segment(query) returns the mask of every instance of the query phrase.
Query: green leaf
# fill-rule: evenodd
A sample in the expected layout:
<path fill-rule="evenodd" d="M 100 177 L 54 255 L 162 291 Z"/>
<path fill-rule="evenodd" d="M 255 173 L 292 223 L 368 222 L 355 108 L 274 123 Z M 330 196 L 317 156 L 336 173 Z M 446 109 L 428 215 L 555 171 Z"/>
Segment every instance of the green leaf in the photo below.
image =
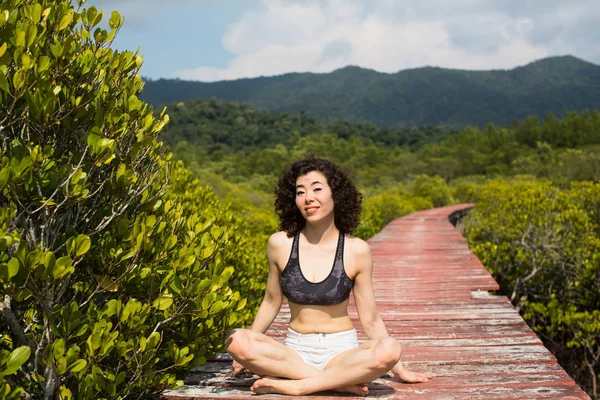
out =
<path fill-rule="evenodd" d="M 87 253 L 91 246 L 91 240 L 88 236 L 81 234 L 80 233 L 75 240 L 75 257 L 79 257 Z"/>
<path fill-rule="evenodd" d="M 73 11 L 71 11 L 61 17 L 59 24 L 57 29 L 58 31 L 66 29 L 72 22 L 73 20 Z"/>
<path fill-rule="evenodd" d="M 59 389 L 59 400 L 72 400 L 73 396 L 71 390 L 66 387 L 67 386 L 61 385 Z"/>
<path fill-rule="evenodd" d="M 27 53 L 23 53 L 21 56 L 21 65 L 24 67 L 22 68 L 28 69 L 31 65 L 31 58 Z"/>
<path fill-rule="evenodd" d="M 8 10 L 3 10 L 5 11 L 0 12 L 0 26 L 1 28 L 9 17 L 9 13 Z"/>
<path fill-rule="evenodd" d="M 224 305 L 223 301 L 219 300 L 218 300 L 211 305 L 209 312 L 211 315 L 217 313 L 223 309 Z"/>
<path fill-rule="evenodd" d="M 20 263 L 18 259 L 16 258 L 11 258 L 7 265 L 8 269 L 8 279 L 10 279 L 15 276 L 16 276 L 18 272 L 20 267 Z"/>
<path fill-rule="evenodd" d="M 119 301 L 115 299 L 111 299 L 106 303 L 103 311 L 102 314 L 108 317 L 111 317 L 117 313 L 117 309 L 119 305 Z"/>
<path fill-rule="evenodd" d="M 224 269 L 225 270 L 221 273 L 221 277 L 225 282 L 229 280 L 229 279 L 232 275 L 234 271 L 234 268 L 232 267 L 228 267 Z"/>
<path fill-rule="evenodd" d="M 166 295 L 165 295 L 156 299 L 153 303 L 153 307 L 159 310 L 165 310 L 170 307 L 173 303 L 173 299 L 172 296 Z"/>
<path fill-rule="evenodd" d="M 3 56 L 6 51 L 7 47 L 7 43 L 5 41 L 0 47 L 0 59 Z"/>
<path fill-rule="evenodd" d="M 162 200 L 158 199 L 154 204 L 152 208 L 153 211 L 155 211 L 159 209 L 162 204 Z"/>
<path fill-rule="evenodd" d="M 101 343 L 101 339 L 100 335 L 96 333 L 92 333 L 88 338 L 87 340 L 88 348 L 89 349 L 93 351 L 97 350 L 100 347 Z"/>
<path fill-rule="evenodd" d="M 16 43 L 17 47 L 25 47 L 26 41 L 26 32 L 24 31 L 19 31 L 17 32 L 17 36 Z"/>
<path fill-rule="evenodd" d="M 116 375 L 115 380 L 115 385 L 119 385 L 123 382 L 124 382 L 127 376 L 127 375 L 126 371 L 122 371 Z"/>
<path fill-rule="evenodd" d="M 82 168 L 78 168 L 73 174 L 70 181 L 70 184 L 73 185 L 77 184 L 82 177 L 85 177 L 86 174 L 83 172 Z"/>
<path fill-rule="evenodd" d="M 66 248 L 68 253 L 73 257 L 74 257 L 75 238 L 74 237 L 70 237 L 66 242 Z"/>
<path fill-rule="evenodd" d="M 177 294 L 181 294 L 183 287 L 180 277 L 176 274 L 175 276 L 174 274 L 173 280 L 170 285 L 171 289 L 173 289 Z"/>
<path fill-rule="evenodd" d="M 94 27 L 100 23 L 103 17 L 103 13 L 104 14 L 101 10 L 96 16 L 93 21 L 90 21 L 92 27 Z"/>
<path fill-rule="evenodd" d="M 6 376 L 14 373 L 29 359 L 31 351 L 28 346 L 21 346 L 12 351 L 6 363 L 6 370 L 2 371 L 2 375 Z"/>
<path fill-rule="evenodd" d="M 125 217 L 121 218 L 123 219 L 120 219 L 117 225 L 117 231 L 118 235 L 122 235 L 126 233 L 129 228 L 129 224 L 130 224 L 129 220 Z"/>
<path fill-rule="evenodd" d="M 88 146 L 91 147 L 94 152 L 95 152 L 96 146 L 99 141 L 100 141 L 101 137 L 100 135 L 93 131 L 91 131 L 88 135 L 87 140 Z"/>
<path fill-rule="evenodd" d="M 0 89 L 1 89 L 6 92 L 10 92 L 8 80 L 7 79 L 3 72 L 0 69 Z"/>
<path fill-rule="evenodd" d="M 236 311 L 240 311 L 241 310 L 245 307 L 247 303 L 247 299 L 245 297 L 238 302 L 236 309 Z"/>
<path fill-rule="evenodd" d="M 51 44 L 50 47 L 51 52 L 54 56 L 55 58 L 59 58 L 62 54 L 63 49 L 61 44 Z"/>
<path fill-rule="evenodd" d="M 136 250 L 133 250 L 133 249 L 129 251 L 128 252 L 123 254 L 120 259 L 122 261 L 129 259 L 135 256 L 136 252 Z"/>
<path fill-rule="evenodd" d="M 169 236 L 169 237 L 165 242 L 165 248 L 168 250 L 172 248 L 177 242 L 177 236 L 173 234 Z"/>
<path fill-rule="evenodd" d="M 216 247 L 214 243 L 208 243 L 202 250 L 202 258 L 205 259 L 210 257 L 214 252 L 216 248 Z"/>
<path fill-rule="evenodd" d="M 24 83 L 24 78 L 22 72 L 22 70 L 17 70 L 13 76 L 13 87 L 17 90 L 21 89 Z"/>
<path fill-rule="evenodd" d="M 214 292 L 208 292 L 210 293 L 206 294 L 202 301 L 202 309 L 207 310 L 209 310 L 211 306 L 216 299 L 217 298 L 217 294 Z"/>
<path fill-rule="evenodd" d="M 71 372 L 75 373 L 79 372 L 85 368 L 88 362 L 84 359 L 79 359 L 74 362 L 68 366 L 67 371 L 67 372 Z"/>
<path fill-rule="evenodd" d="M 52 274 L 55 279 L 59 279 L 63 277 L 69 273 L 74 271 L 74 268 L 72 266 L 72 260 L 70 256 L 65 256 L 56 260 L 56 262 L 53 269 Z"/>
<path fill-rule="evenodd" d="M 200 294 L 204 292 L 211 286 L 212 282 L 212 280 L 207 278 L 203 280 L 202 280 L 199 285 L 198 288 L 198 293 Z"/>
<path fill-rule="evenodd" d="M 185 256 L 181 263 L 180 267 L 182 268 L 186 268 L 192 265 L 196 260 L 195 256 L 191 255 L 186 255 L 188 256 Z"/>
<path fill-rule="evenodd" d="M 55 359 L 55 363 L 58 375 L 62 375 L 66 373 L 67 367 L 67 361 L 66 357 L 57 357 L 59 358 Z"/>
<path fill-rule="evenodd" d="M 159 333 L 157 332 L 153 332 L 147 339 L 147 347 L 150 349 L 152 349 L 156 347 L 159 343 L 161 338 Z"/>
<path fill-rule="evenodd" d="M 34 24 L 27 28 L 26 35 L 26 46 L 29 47 L 32 45 L 35 40 L 37 36 L 37 28 Z"/>
<path fill-rule="evenodd" d="M 152 228 L 156 223 L 157 220 L 155 215 L 150 215 L 146 220 L 146 225 L 148 228 Z"/>
<path fill-rule="evenodd" d="M 109 23 L 110 28 L 114 30 L 115 29 L 121 26 L 121 18 L 120 14 L 116 11 L 113 11 L 110 18 Z"/>
<path fill-rule="evenodd" d="M 38 24 L 40 21 L 42 13 L 42 6 L 38 3 L 37 3 L 33 5 L 33 8 L 31 13 L 31 17 L 32 21 L 34 24 Z"/>
<path fill-rule="evenodd" d="M 139 110 L 140 108 L 141 101 L 139 100 L 135 94 L 133 95 L 131 95 L 128 99 L 128 110 L 131 111 Z"/>
<path fill-rule="evenodd" d="M 52 347 L 53 355 L 55 359 L 59 359 L 58 358 L 63 356 L 65 352 L 65 343 L 64 339 L 60 338 L 62 339 L 57 339 L 54 343 Z"/>
<path fill-rule="evenodd" d="M 43 72 L 47 70 L 50 64 L 50 58 L 47 56 L 41 56 L 38 60 L 37 66 L 37 70 L 39 73 Z"/>

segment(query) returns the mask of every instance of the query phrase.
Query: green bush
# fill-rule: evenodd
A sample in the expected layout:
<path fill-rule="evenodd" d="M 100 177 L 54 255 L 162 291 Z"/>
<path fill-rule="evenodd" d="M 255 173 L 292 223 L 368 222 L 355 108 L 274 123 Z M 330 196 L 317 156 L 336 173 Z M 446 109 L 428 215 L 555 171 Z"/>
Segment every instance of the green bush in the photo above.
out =
<path fill-rule="evenodd" d="M 600 253 L 600 240 L 598 220 L 598 205 L 600 201 L 600 185 L 588 182 L 575 184 L 562 190 L 549 182 L 517 180 L 505 181 L 498 180 L 479 186 L 477 206 L 465 220 L 466 235 L 473 251 L 493 275 L 515 306 L 556 356 L 561 364 L 587 392 L 597 399 L 597 381 L 600 370 Z"/>
<path fill-rule="evenodd" d="M 412 193 L 417 196 L 430 200 L 434 207 L 440 207 L 455 203 L 453 190 L 442 177 L 437 176 L 417 175 L 412 182 Z"/>
<path fill-rule="evenodd" d="M 223 305 L 230 308 L 236 306 L 235 312 L 231 312 L 227 318 L 219 318 L 221 325 L 214 324 L 215 328 L 209 334 L 203 333 L 209 340 L 205 345 L 211 348 L 211 356 L 217 349 L 222 350 L 224 336 L 231 327 L 248 325 L 252 321 L 264 294 L 268 269 L 266 258 L 266 245 L 269 235 L 277 229 L 277 219 L 275 213 L 269 208 L 255 206 L 241 193 L 259 195 L 251 191 L 245 192 L 228 192 L 231 197 L 226 197 L 232 203 L 220 201 L 209 186 L 202 186 L 192 173 L 183 167 L 182 163 L 178 161 L 173 171 L 170 182 L 170 189 L 166 197 L 181 204 L 187 215 L 192 214 L 205 223 L 210 223 L 222 230 L 226 238 L 215 249 L 215 262 L 221 265 L 219 272 L 224 266 L 228 272 L 233 268 L 232 275 L 229 281 L 228 288 L 222 285 L 222 289 L 229 293 L 232 289 L 234 298 Z M 219 286 L 212 285 L 211 290 L 219 290 Z M 189 336 L 188 340 L 195 339 Z"/>
<path fill-rule="evenodd" d="M 0 16 L 0 145 L 2 149 L 0 172 L 0 286 L 4 297 L 0 303 L 0 394 L 5 398 L 32 398 L 90 399 L 148 395 L 178 385 L 174 371 L 202 363 L 221 347 L 226 329 L 246 321 L 249 311 L 243 310 L 247 296 L 262 284 L 257 271 L 236 272 L 235 268 L 250 259 L 258 272 L 264 270 L 252 243 L 240 239 L 232 215 L 209 188 L 202 188 L 180 164 L 172 165 L 157 136 L 169 119 L 163 112 L 157 120 L 151 107 L 137 99 L 144 83 L 137 72 L 142 62 L 137 53 L 116 51 L 109 48 L 123 20 L 113 11 L 108 31 L 98 27 L 104 14 L 93 7 L 77 10 L 68 0 L 11 0 L 2 2 Z M 245 286 L 243 295 L 234 287 Z"/>
<path fill-rule="evenodd" d="M 363 203 L 363 208 L 361 216 L 361 222 L 355 233 L 356 236 L 366 240 L 381 231 L 388 223 L 397 218 L 422 209 L 432 208 L 431 200 L 419 197 L 415 197 L 401 190 L 395 189 L 391 189 L 382 193 L 372 196 L 366 197 Z"/>

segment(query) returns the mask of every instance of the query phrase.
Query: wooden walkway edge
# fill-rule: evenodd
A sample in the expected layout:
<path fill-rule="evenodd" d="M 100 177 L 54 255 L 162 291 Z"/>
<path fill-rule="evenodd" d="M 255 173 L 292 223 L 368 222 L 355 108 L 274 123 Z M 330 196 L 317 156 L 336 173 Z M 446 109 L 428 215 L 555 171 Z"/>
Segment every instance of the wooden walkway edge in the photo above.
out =
<path fill-rule="evenodd" d="M 370 397 L 392 399 L 462 400 L 469 399 L 559 399 L 563 400 L 590 399 L 557 363 L 555 357 L 547 350 L 514 309 L 506 297 L 488 294 L 500 288 L 469 248 L 465 240 L 449 221 L 447 216 L 474 205 L 462 204 L 417 212 L 393 221 L 369 241 L 374 259 L 374 288 L 379 311 L 391 335 L 403 345 L 403 361 L 408 368 L 432 373 L 435 377 L 428 383 L 408 385 L 383 377 L 370 384 Z M 226 378 L 232 364 L 226 353 L 191 372 L 185 379 L 186 385 L 176 390 L 164 392 L 161 398 L 166 400 L 219 399 L 236 399 L 254 396 L 248 389 L 255 378 Z M 266 334 L 282 340 L 289 320 L 289 310 L 285 304 L 275 322 Z M 361 339 L 366 339 L 351 300 L 350 312 Z M 349 397 L 330 392 L 308 397 L 319 399 Z M 275 395 L 266 395 L 262 397 L 282 399 L 290 397 Z"/>

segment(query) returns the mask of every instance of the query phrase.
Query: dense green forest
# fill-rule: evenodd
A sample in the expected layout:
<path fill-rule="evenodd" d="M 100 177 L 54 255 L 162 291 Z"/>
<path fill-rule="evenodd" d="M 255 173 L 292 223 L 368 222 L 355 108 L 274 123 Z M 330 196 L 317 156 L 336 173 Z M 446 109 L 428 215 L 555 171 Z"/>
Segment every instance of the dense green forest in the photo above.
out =
<path fill-rule="evenodd" d="M 293 73 L 276 76 L 209 83 L 164 79 L 147 82 L 142 98 L 155 106 L 197 98 L 207 99 L 214 97 L 220 100 L 248 103 L 259 109 L 297 114 L 301 111 L 326 123 L 342 120 L 350 122 L 370 122 L 380 127 L 387 126 L 398 128 L 442 125 L 461 128 L 467 125 L 484 126 L 488 123 L 506 125 L 530 115 L 537 115 L 542 118 L 551 113 L 560 118 L 568 111 L 600 108 L 600 66 L 569 56 L 544 58 L 525 66 L 508 70 L 470 71 L 429 67 L 406 70 L 391 74 L 351 66 L 328 73 Z"/>
<path fill-rule="evenodd" d="M 233 151 L 242 151 L 247 153 L 281 144 L 286 146 L 302 137 L 314 134 L 330 133 L 344 139 L 353 138 L 362 138 L 372 140 L 375 144 L 389 147 L 397 146 L 413 149 L 420 147 L 425 144 L 438 142 L 447 137 L 457 133 L 457 129 L 429 127 L 393 129 L 388 127 L 377 128 L 373 123 L 354 124 L 339 120 L 327 126 L 302 112 L 296 115 L 255 110 L 251 105 L 225 102 L 212 99 L 208 100 L 196 99 L 195 100 L 168 105 L 170 121 L 162 137 L 171 148 L 183 141 L 197 146 L 199 150 L 208 154 L 227 154 Z"/>
<path fill-rule="evenodd" d="M 508 127 L 498 127 L 490 123 L 485 128 L 468 127 L 460 131 L 429 127 L 410 129 L 377 128 L 371 124 L 354 124 L 338 121 L 328 125 L 322 124 L 302 114 L 294 115 L 257 111 L 250 106 L 214 101 L 195 100 L 170 106 L 171 121 L 162 136 L 178 157 L 201 178 L 201 171 L 216 174 L 229 182 L 245 184 L 252 188 L 266 190 L 288 161 L 304 154 L 323 154 L 343 163 L 355 176 L 361 186 L 369 190 L 378 186 L 386 187 L 421 174 L 441 177 L 447 180 L 478 175 L 487 177 L 525 174 L 567 182 L 573 180 L 596 180 L 598 173 L 598 155 L 600 114 L 597 110 L 566 114 L 561 120 L 551 115 L 542 120 L 533 115 Z"/>
<path fill-rule="evenodd" d="M 8 0 L 0 16 L 0 60 L 0 292 L 0 396 L 4 399 L 42 398 L 79 399 L 149 397 L 182 384 L 177 374 L 203 363 L 223 348 L 226 331 L 250 323 L 265 289 L 267 268 L 264 251 L 268 235 L 279 229 L 272 205 L 274 181 L 287 161 L 309 154 L 331 158 L 346 167 L 364 194 L 362 221 L 355 235 L 368 239 L 393 219 L 416 210 L 460 202 L 477 202 L 477 208 L 465 219 L 465 235 L 473 249 L 500 284 L 504 292 L 572 376 L 596 399 L 600 360 L 600 111 L 566 112 L 597 87 L 597 67 L 572 58 L 547 60 L 501 74 L 451 71 L 463 80 L 446 82 L 443 69 L 425 69 L 431 76 L 412 76 L 415 94 L 425 86 L 473 88 L 465 76 L 477 76 L 479 88 L 495 84 L 496 76 L 504 76 L 503 85 L 516 96 L 510 102 L 519 105 L 518 88 L 530 86 L 540 90 L 527 92 L 547 104 L 560 104 L 555 116 L 535 111 L 532 100 L 521 112 L 541 114 L 497 127 L 493 115 L 481 109 L 460 110 L 472 125 L 458 130 L 421 126 L 419 115 L 391 128 L 378 125 L 386 119 L 355 123 L 354 108 L 341 97 L 306 97 L 330 116 L 330 124 L 309 113 L 271 113 L 240 104 L 198 100 L 177 103 L 157 111 L 139 98 L 145 84 L 139 73 L 143 61 L 137 53 L 110 48 L 124 19 L 115 11 L 104 25 L 102 11 L 66 0 Z M 351 68 L 336 74 L 359 73 L 350 79 L 355 85 L 373 85 L 374 72 Z M 571 76 L 577 90 L 561 92 L 565 76 Z M 486 94 L 474 89 L 466 92 L 480 105 Z M 420 100 L 445 109 L 433 98 Z M 298 91 L 304 90 L 302 74 L 298 74 Z M 332 113 L 333 98 L 342 114 Z M 524 80 L 511 86 L 513 74 Z M 289 76 L 277 77 L 283 85 Z"/>

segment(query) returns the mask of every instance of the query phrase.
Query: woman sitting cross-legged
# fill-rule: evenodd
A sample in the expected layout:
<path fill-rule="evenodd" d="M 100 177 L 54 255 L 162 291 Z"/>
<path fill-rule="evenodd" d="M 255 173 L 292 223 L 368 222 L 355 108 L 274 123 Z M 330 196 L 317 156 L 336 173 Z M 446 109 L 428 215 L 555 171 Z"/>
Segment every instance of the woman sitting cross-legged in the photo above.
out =
<path fill-rule="evenodd" d="M 281 231 L 271 235 L 267 245 L 269 271 L 265 296 L 250 328 L 232 331 L 226 342 L 227 351 L 234 358 L 232 376 L 240 374 L 246 369 L 262 377 L 250 387 L 256 393 L 276 393 L 292 395 L 303 395 L 325 390 L 333 390 L 360 395 L 368 395 L 368 383 L 391 371 L 392 376 L 406 382 L 426 382 L 432 376 L 404 369 L 400 361 L 401 345 L 390 337 L 376 309 L 372 283 L 372 259 L 369 246 L 365 241 L 349 235 L 358 226 L 361 204 L 361 195 L 340 167 L 331 161 L 315 158 L 307 158 L 292 163 L 280 178 L 277 186 L 275 207 L 280 219 Z M 285 343 L 280 343 L 264 334 L 279 312 L 284 296 L 288 299 L 291 316 Z M 356 332 L 347 311 L 350 291 L 354 289 L 354 298 L 360 321 L 369 340 L 359 345 Z"/>

